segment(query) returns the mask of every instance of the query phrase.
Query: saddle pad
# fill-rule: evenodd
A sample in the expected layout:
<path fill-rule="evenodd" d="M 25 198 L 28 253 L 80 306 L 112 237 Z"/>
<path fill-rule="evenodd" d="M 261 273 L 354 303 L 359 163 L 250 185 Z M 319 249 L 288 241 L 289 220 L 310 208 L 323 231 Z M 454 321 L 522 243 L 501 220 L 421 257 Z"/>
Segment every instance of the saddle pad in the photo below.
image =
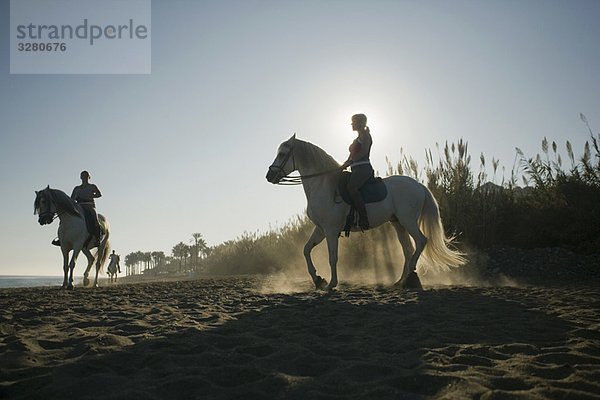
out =
<path fill-rule="evenodd" d="M 371 176 L 369 179 L 359 190 L 362 195 L 364 203 L 369 203 L 378 202 L 384 200 L 387 195 L 387 187 L 380 177 Z M 347 171 L 343 171 L 340 177 L 338 185 L 338 191 L 343 200 L 348 204 L 353 205 L 347 190 L 347 183 L 351 173 Z"/>

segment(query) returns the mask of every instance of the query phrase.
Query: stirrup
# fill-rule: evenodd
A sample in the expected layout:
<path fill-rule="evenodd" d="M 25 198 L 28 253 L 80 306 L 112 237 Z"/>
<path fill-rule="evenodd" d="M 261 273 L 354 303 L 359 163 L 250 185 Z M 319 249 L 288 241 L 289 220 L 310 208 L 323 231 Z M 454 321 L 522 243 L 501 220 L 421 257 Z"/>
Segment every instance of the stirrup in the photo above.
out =
<path fill-rule="evenodd" d="M 352 208 L 347 216 L 345 224 L 344 229 L 343 229 L 345 237 L 349 237 L 355 220 L 355 212 L 353 208 Z"/>
<path fill-rule="evenodd" d="M 362 216 L 359 215 L 359 222 L 358 224 L 361 229 L 361 230 L 365 231 L 371 228 L 368 220 L 368 218 L 366 215 Z"/>

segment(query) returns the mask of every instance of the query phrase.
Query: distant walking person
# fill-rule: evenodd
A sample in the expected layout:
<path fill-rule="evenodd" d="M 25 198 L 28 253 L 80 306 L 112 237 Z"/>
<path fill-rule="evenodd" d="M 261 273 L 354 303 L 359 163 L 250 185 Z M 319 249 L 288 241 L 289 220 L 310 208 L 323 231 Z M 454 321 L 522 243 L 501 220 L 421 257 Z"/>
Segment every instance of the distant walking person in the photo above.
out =
<path fill-rule="evenodd" d="M 102 196 L 101 192 L 95 184 L 88 183 L 91 177 L 88 171 L 83 170 L 80 175 L 82 184 L 74 188 L 71 197 L 75 202 L 81 205 L 84 211 L 86 224 L 87 224 L 88 232 L 100 242 L 102 238 L 102 234 L 98 220 L 94 199 Z M 55 245 L 60 246 L 59 240 L 55 239 L 52 243 Z"/>
<path fill-rule="evenodd" d="M 342 169 L 351 168 L 351 174 L 347 185 L 347 189 L 354 205 L 359 214 L 359 225 L 361 229 L 365 230 L 369 229 L 369 223 L 364 202 L 359 189 L 374 175 L 374 171 L 370 163 L 370 152 L 372 144 L 372 138 L 370 134 L 370 130 L 367 126 L 367 117 L 363 114 L 354 114 L 351 120 L 352 130 L 357 132 L 358 136 L 351 144 L 349 148 L 350 156 L 342 165 Z"/>

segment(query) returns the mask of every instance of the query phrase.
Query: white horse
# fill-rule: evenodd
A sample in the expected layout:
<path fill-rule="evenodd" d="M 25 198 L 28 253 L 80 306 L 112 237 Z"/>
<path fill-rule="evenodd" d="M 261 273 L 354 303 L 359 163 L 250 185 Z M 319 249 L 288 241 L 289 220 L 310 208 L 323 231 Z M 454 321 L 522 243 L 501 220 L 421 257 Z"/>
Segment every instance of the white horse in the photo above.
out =
<path fill-rule="evenodd" d="M 96 272 L 94 287 L 98 287 L 98 275 L 104 264 L 110 250 L 109 236 L 110 232 L 109 224 L 105 217 L 98 213 L 98 218 L 101 230 L 105 233 L 101 242 L 94 237 L 90 237 L 87 228 L 82 207 L 60 190 L 52 189 L 48 187 L 40 191 L 36 191 L 36 196 L 34 204 L 34 214 L 39 214 L 38 222 L 42 225 L 52 223 L 57 216 L 60 221 L 58 233 L 63 260 L 64 281 L 62 287 L 64 289 L 73 289 L 73 272 L 78 255 L 81 251 L 86 255 L 88 262 L 84 275 L 84 287 L 89 284 L 88 276 L 92 265 L 96 260 Z M 89 251 L 95 247 L 99 248 L 95 256 Z M 73 250 L 72 258 L 69 262 L 69 254 Z"/>
<path fill-rule="evenodd" d="M 307 215 L 316 226 L 304 247 L 304 253 L 309 273 L 317 289 L 334 289 L 337 285 L 338 239 L 343 228 L 351 206 L 340 200 L 337 191 L 340 174 L 340 164 L 319 147 L 298 139 L 294 135 L 279 146 L 277 155 L 269 169 L 266 177 L 269 182 L 276 184 L 292 183 L 301 181 L 307 198 Z M 422 252 L 425 258 L 438 267 L 461 266 L 467 261 L 462 253 L 447 248 L 451 240 L 445 236 L 437 203 L 432 194 L 425 186 L 409 177 L 403 176 L 391 176 L 383 179 L 388 193 L 383 201 L 366 204 L 368 219 L 371 227 L 376 227 L 390 221 L 395 229 L 404 253 L 404 267 L 400 278 L 396 284 L 402 287 L 420 289 L 421 284 L 416 272 L 417 262 Z M 311 258 L 311 252 L 324 238 L 327 242 L 331 275 L 330 283 L 318 275 Z M 295 170 L 299 171 L 301 177 L 287 177 Z"/>
<path fill-rule="evenodd" d="M 115 254 L 111 254 L 109 264 L 107 268 L 107 273 L 109 276 L 110 282 L 112 283 L 117 281 L 117 273 L 121 273 L 120 266 L 120 262 L 119 264 L 120 259 L 118 255 Z"/>

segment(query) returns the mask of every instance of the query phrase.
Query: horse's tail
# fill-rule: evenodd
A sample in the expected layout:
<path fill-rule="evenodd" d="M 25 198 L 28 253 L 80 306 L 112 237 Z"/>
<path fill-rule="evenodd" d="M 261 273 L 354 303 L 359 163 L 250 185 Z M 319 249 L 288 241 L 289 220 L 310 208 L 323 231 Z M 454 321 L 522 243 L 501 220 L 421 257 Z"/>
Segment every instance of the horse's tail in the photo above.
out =
<path fill-rule="evenodd" d="M 464 265 L 466 262 L 465 254 L 459 251 L 451 249 L 447 246 L 453 242 L 454 237 L 448 238 L 446 237 L 440 215 L 438 204 L 430 190 L 424 186 L 425 194 L 425 200 L 422 211 L 420 221 L 421 229 L 428 240 L 423 253 L 424 257 L 435 265 L 443 268 Z"/>
<path fill-rule="evenodd" d="M 105 243 L 104 249 L 100 259 L 100 268 L 99 272 L 104 273 L 104 264 L 105 264 L 111 249 L 110 244 L 109 238 L 108 237 L 109 233 L 107 232 L 104 239 Z"/>
<path fill-rule="evenodd" d="M 103 248 L 102 254 L 99 254 L 100 258 L 100 267 L 99 271 L 104 274 L 104 265 L 110 253 L 111 248 L 110 243 L 110 228 L 107 220 L 103 216 L 99 215 L 99 223 L 103 224 L 105 231 L 104 238 L 101 240 L 105 243 L 103 247 L 101 243 L 98 247 L 98 252 Z"/>

